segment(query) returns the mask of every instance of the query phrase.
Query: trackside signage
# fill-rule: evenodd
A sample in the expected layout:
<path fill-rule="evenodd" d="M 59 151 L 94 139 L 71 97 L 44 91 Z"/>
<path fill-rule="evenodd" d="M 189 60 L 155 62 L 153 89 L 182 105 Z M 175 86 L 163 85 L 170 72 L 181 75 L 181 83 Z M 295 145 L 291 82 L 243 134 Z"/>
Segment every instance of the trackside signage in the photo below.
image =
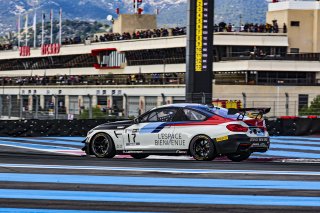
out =
<path fill-rule="evenodd" d="M 197 0 L 196 3 L 196 24 L 195 29 L 196 27 L 195 34 L 195 70 L 196 72 L 207 71 L 208 53 L 208 49 L 209 45 L 208 41 L 209 21 L 209 17 L 208 13 L 210 8 L 209 7 L 208 0 Z"/>
<path fill-rule="evenodd" d="M 195 103 L 205 103 L 210 104 L 212 101 L 212 90 L 213 68 L 212 70 L 214 56 L 213 55 L 213 26 L 214 0 L 188 0 L 188 26 L 186 54 L 186 102 Z"/>
<path fill-rule="evenodd" d="M 61 45 L 57 43 L 55 44 L 46 44 L 42 45 L 41 49 L 41 53 L 42 55 L 46 55 L 59 54 L 60 52 Z"/>
<path fill-rule="evenodd" d="M 22 56 L 30 56 L 31 54 L 30 47 L 28 46 L 21 46 L 23 47 L 19 47 L 19 55 Z"/>

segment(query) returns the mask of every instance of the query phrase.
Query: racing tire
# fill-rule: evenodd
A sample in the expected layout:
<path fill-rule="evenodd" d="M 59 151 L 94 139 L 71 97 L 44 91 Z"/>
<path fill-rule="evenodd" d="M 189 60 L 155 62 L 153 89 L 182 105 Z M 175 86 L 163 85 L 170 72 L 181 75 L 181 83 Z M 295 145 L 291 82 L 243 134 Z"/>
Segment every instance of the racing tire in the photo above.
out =
<path fill-rule="evenodd" d="M 250 157 L 251 153 L 252 152 L 242 152 L 240 153 L 231 154 L 227 155 L 227 157 L 228 159 L 234 162 L 240 162 L 246 160 Z"/>
<path fill-rule="evenodd" d="M 190 148 L 189 148 L 191 156 L 196 160 L 201 161 L 211 161 L 217 156 L 215 147 L 214 143 L 211 138 L 205 135 L 199 135 L 195 137 L 194 137 L 190 143 Z"/>
<path fill-rule="evenodd" d="M 133 157 L 135 159 L 143 159 L 148 157 L 150 155 L 148 154 L 140 153 L 136 153 L 134 154 L 130 154 L 132 158 Z"/>
<path fill-rule="evenodd" d="M 98 158 L 113 158 L 116 154 L 115 146 L 110 136 L 104 133 L 99 133 L 95 135 L 94 135 L 90 143 L 90 149 L 91 149 L 93 154 Z"/>

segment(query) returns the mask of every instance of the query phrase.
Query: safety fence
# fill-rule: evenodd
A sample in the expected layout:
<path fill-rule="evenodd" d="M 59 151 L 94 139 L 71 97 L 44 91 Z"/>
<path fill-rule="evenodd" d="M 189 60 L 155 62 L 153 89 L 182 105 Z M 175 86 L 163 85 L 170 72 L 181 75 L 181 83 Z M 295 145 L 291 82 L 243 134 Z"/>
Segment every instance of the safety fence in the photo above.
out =
<path fill-rule="evenodd" d="M 87 132 L 91 129 L 101 124 L 115 121 L 115 119 L 110 119 L 108 120 L 18 120 L 14 121 L 12 120 L 0 121 L 0 137 L 5 137 L 9 136 L 16 137 L 33 137 L 56 136 L 86 136 Z M 273 136 L 296 136 L 309 135 L 320 134 L 320 118 L 302 118 L 292 117 L 288 117 L 280 118 L 272 120 L 267 120 L 266 123 L 269 134 Z"/>
<path fill-rule="evenodd" d="M 0 120 L 8 120 L 13 119 L 20 120 L 25 119 L 54 120 L 93 119 L 132 118 L 153 108 L 164 104 L 181 103 L 186 103 L 186 97 L 179 94 L 168 94 L 164 93 L 145 96 L 143 93 L 149 88 L 141 88 L 141 94 L 137 95 L 127 95 L 120 90 L 112 90 L 112 94 L 106 95 L 106 90 L 97 90 L 99 95 L 90 94 L 86 95 L 42 95 L 32 94 L 33 90 L 29 90 L 30 94 L 10 95 L 0 95 Z M 199 103 L 212 104 L 219 107 L 230 108 L 252 108 L 263 107 L 271 108 L 271 111 L 267 114 L 267 118 L 275 118 L 283 116 L 297 116 L 320 115 L 320 97 L 319 93 L 315 93 L 316 87 L 312 88 L 313 92 L 303 91 L 299 94 L 294 90 L 304 89 L 297 87 L 255 87 L 257 91 L 243 92 L 241 87 L 238 92 L 231 87 L 223 86 L 215 86 L 212 101 L 211 101 L 211 94 L 201 93 L 187 94 L 187 98 L 192 96 Z M 268 93 L 269 89 L 274 89 Z"/>

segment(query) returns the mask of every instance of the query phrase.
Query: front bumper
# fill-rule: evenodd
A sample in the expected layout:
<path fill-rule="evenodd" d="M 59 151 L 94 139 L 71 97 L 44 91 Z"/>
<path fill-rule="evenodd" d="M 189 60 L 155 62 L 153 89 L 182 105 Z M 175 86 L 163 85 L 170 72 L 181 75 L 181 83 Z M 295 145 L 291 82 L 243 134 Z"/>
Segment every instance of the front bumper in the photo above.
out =
<path fill-rule="evenodd" d="M 220 140 L 219 138 L 214 139 L 218 153 L 223 155 L 228 154 L 243 152 L 265 152 L 269 149 L 270 145 L 270 138 L 268 137 L 250 137 L 246 135 L 242 134 L 237 134 L 239 135 L 228 135 L 230 136 L 224 138 L 224 140 Z"/>
<path fill-rule="evenodd" d="M 84 151 L 86 151 L 84 152 L 88 155 L 92 154 L 90 153 L 89 142 L 88 137 L 86 137 L 86 139 L 81 142 L 85 144 L 84 145 L 81 150 Z"/>

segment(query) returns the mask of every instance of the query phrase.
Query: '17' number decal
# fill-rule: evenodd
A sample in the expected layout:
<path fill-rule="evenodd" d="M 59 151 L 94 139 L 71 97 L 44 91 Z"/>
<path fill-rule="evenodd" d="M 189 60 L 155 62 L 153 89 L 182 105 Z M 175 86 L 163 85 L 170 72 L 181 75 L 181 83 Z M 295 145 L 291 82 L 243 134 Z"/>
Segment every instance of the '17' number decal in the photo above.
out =
<path fill-rule="evenodd" d="M 132 138 L 132 142 L 135 143 L 136 143 L 135 138 L 136 140 L 136 133 L 131 133 L 133 134 L 128 134 L 128 142 L 131 143 L 131 136 Z"/>

